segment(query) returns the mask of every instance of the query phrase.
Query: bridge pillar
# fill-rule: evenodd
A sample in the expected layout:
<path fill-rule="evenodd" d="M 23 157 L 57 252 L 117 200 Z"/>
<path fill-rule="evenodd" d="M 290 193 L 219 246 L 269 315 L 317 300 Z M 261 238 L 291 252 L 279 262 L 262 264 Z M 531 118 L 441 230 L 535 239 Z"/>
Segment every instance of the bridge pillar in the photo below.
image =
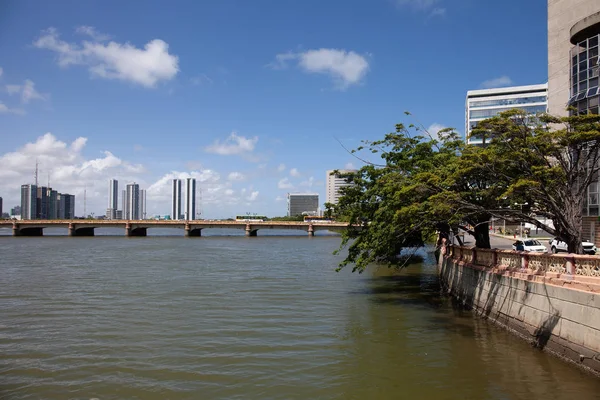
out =
<path fill-rule="evenodd" d="M 257 229 L 255 229 L 253 230 L 250 224 L 246 224 L 245 231 L 245 235 L 248 237 L 256 237 L 257 235 Z"/>
<path fill-rule="evenodd" d="M 312 224 L 309 224 L 308 229 L 308 236 L 310 237 L 314 237 L 314 229 Z"/>
<path fill-rule="evenodd" d="M 12 230 L 12 235 L 15 236 L 21 236 L 20 233 L 19 226 L 17 224 L 13 223 Z"/>
<path fill-rule="evenodd" d="M 186 224 L 184 230 L 185 237 L 201 237 L 201 229 L 194 229 L 188 224 Z"/>

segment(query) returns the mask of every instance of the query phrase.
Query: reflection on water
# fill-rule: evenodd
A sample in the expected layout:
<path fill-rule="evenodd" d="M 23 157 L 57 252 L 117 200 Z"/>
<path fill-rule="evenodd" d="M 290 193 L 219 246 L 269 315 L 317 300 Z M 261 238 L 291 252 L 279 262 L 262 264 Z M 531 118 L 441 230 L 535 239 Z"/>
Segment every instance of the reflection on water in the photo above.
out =
<path fill-rule="evenodd" d="M 595 399 L 600 391 L 600 381 L 538 350 L 471 313 L 452 308 L 448 299 L 441 297 L 433 260 L 427 253 L 423 262 L 400 274 L 375 268 L 361 275 L 334 271 L 338 258 L 330 255 L 340 241 L 335 237 L 214 237 L 187 239 L 180 237 L 155 237 L 128 239 L 117 237 L 73 238 L 0 238 L 0 282 L 0 398 L 35 398 L 220 399 L 224 398 L 255 399 L 416 399 Z"/>

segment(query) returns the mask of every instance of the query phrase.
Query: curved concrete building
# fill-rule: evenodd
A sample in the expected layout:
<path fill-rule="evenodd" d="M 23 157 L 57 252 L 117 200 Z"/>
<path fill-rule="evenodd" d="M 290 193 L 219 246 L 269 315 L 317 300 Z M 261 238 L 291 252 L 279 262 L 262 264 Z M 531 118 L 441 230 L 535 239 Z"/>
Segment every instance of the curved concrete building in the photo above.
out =
<path fill-rule="evenodd" d="M 598 59 L 598 53 L 600 36 L 600 0 L 548 0 L 548 112 L 554 115 L 564 116 L 568 115 L 567 107 L 572 106 L 580 112 L 589 112 L 598 113 L 598 103 L 600 95 L 598 82 L 600 65 Z"/>

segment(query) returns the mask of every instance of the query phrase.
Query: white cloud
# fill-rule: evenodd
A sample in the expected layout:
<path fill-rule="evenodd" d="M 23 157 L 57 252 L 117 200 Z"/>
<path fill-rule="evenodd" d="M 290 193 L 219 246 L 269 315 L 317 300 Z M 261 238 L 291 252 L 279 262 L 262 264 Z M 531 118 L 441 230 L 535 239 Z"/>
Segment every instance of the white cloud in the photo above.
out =
<path fill-rule="evenodd" d="M 250 195 L 246 198 L 249 201 L 254 201 L 258 198 L 259 192 L 260 191 L 252 191 Z"/>
<path fill-rule="evenodd" d="M 10 108 L 4 104 L 2 103 L 0 103 L 0 114 L 10 114 L 23 115 L 25 114 L 25 110 L 17 108 Z"/>
<path fill-rule="evenodd" d="M 282 178 L 278 183 L 278 188 L 281 189 L 290 189 L 294 187 L 291 183 L 288 178 Z"/>
<path fill-rule="evenodd" d="M 429 17 L 440 16 L 444 16 L 446 13 L 446 8 L 439 6 L 443 1 L 441 0 L 395 0 L 396 5 L 400 8 L 408 7 L 415 11 L 428 13 Z"/>
<path fill-rule="evenodd" d="M 190 82 L 195 86 L 205 84 L 212 84 L 213 80 L 203 73 L 197 76 L 190 78 Z"/>
<path fill-rule="evenodd" d="M 230 174 L 229 172 L 228 179 L 230 181 L 242 181 L 246 178 L 245 177 L 242 173 L 238 172 L 231 172 Z"/>
<path fill-rule="evenodd" d="M 80 26 L 75 29 L 76 33 L 89 36 L 94 40 L 99 42 L 106 41 L 111 39 L 110 35 L 103 34 L 98 32 L 94 27 L 88 26 Z"/>
<path fill-rule="evenodd" d="M 32 44 L 36 47 L 53 51 L 58 55 L 58 64 L 62 67 L 67 67 L 73 65 L 81 65 L 87 67 L 92 76 L 108 79 L 114 79 L 131 82 L 147 87 L 155 87 L 158 82 L 170 80 L 176 76 L 179 71 L 178 57 L 169 53 L 169 45 L 161 39 L 154 39 L 150 41 L 142 48 L 138 48 L 129 43 L 119 43 L 112 41 L 105 43 L 106 37 L 100 36 L 92 27 L 79 27 L 78 32 L 87 34 L 92 37 L 92 41 L 82 41 L 81 44 L 67 42 L 60 39 L 57 31 L 53 27 L 47 30 Z"/>
<path fill-rule="evenodd" d="M 223 155 L 234 155 L 253 152 L 259 137 L 247 138 L 236 134 L 236 132 L 232 132 L 228 138 L 225 141 L 221 142 L 217 140 L 211 145 L 205 148 L 205 152 Z"/>
<path fill-rule="evenodd" d="M 285 171 L 286 167 L 285 164 L 281 163 L 278 167 L 278 169 L 277 167 L 278 172 L 282 172 Z"/>
<path fill-rule="evenodd" d="M 345 164 L 344 169 L 351 170 L 356 169 L 356 168 L 352 162 L 349 162 Z"/>
<path fill-rule="evenodd" d="M 0 172 L 0 191 L 4 194 L 6 204 L 16 205 L 20 203 L 20 185 L 33 182 L 36 159 L 40 164 L 39 183 L 46 185 L 49 177 L 51 186 L 58 192 L 76 194 L 76 215 L 83 215 L 83 189 L 87 188 L 87 212 L 93 211 L 104 213 L 106 206 L 106 188 L 108 179 L 117 177 L 127 181 L 137 180 L 145 170 L 142 165 L 128 162 L 119 158 L 110 152 L 105 150 L 98 158 L 87 159 L 83 156 L 82 152 L 87 142 L 87 138 L 79 137 L 69 144 L 56 138 L 53 134 L 47 133 L 15 151 L 0 155 L 0 165 L 4 165 Z"/>
<path fill-rule="evenodd" d="M 281 196 L 277 196 L 275 199 L 276 202 L 280 202 L 285 200 L 285 198 Z"/>
<path fill-rule="evenodd" d="M 286 68 L 288 62 L 295 61 L 300 68 L 309 73 L 319 73 L 331 76 L 337 89 L 344 90 L 350 86 L 359 83 L 365 76 L 369 69 L 369 63 L 365 57 L 353 51 L 348 51 L 341 49 L 332 49 L 322 48 L 320 49 L 310 50 L 300 53 L 295 53 L 289 52 L 276 55 L 274 63 L 270 64 L 273 69 L 282 69 Z"/>
<path fill-rule="evenodd" d="M 28 79 L 24 81 L 23 85 L 16 85 L 12 84 L 6 85 L 6 90 L 10 95 L 15 94 L 20 94 L 21 102 L 25 104 L 32 100 L 46 100 L 48 96 L 40 94 L 35 88 L 35 83 Z"/>
<path fill-rule="evenodd" d="M 295 177 L 299 177 L 301 175 L 298 170 L 297 168 L 294 168 L 290 169 L 290 173 L 289 171 L 290 176 Z"/>
<path fill-rule="evenodd" d="M 431 135 L 433 139 L 438 140 L 439 140 L 439 138 L 438 133 L 442 130 L 448 128 L 445 126 L 437 123 L 433 123 L 427 128 L 427 132 Z"/>
<path fill-rule="evenodd" d="M 300 183 L 300 186 L 311 187 L 315 184 L 314 176 L 313 178 L 312 175 L 309 179 Z"/>
<path fill-rule="evenodd" d="M 485 89 L 502 87 L 509 86 L 513 84 L 513 82 L 511 78 L 507 76 L 501 76 L 496 78 L 490 79 L 485 81 L 480 84 L 480 87 Z"/>

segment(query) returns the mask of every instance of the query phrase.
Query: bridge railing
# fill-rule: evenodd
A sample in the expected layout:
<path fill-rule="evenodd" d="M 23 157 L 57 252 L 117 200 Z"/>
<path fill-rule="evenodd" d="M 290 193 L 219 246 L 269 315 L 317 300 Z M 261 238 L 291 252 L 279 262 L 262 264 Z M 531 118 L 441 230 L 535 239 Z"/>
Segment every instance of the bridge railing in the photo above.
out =
<path fill-rule="evenodd" d="M 507 271 L 520 272 L 532 275 L 557 278 L 561 277 L 571 280 L 580 280 L 600 285 L 600 256 L 593 255 L 559 254 L 538 253 L 495 249 L 483 249 L 453 245 L 448 245 L 445 251 L 446 256 L 458 262 L 469 264 L 485 269 L 500 271 Z"/>

